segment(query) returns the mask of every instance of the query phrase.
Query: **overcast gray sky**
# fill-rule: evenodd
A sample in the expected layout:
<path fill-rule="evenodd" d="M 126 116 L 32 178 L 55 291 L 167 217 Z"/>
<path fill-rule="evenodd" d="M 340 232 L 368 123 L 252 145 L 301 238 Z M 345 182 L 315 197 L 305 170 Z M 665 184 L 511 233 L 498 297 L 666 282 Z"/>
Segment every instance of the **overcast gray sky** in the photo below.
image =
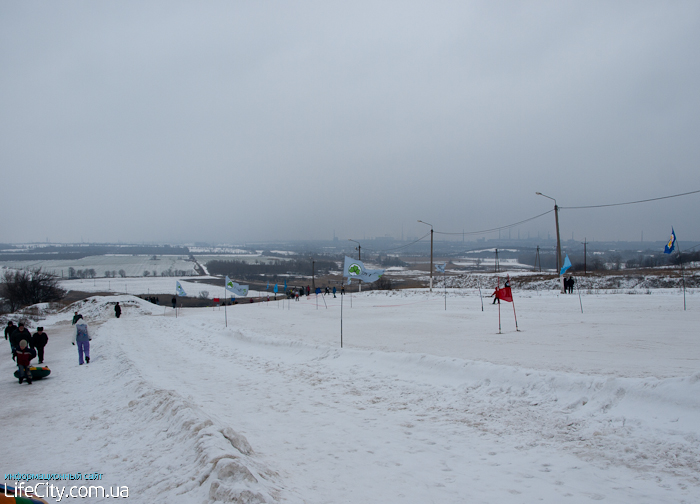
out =
<path fill-rule="evenodd" d="M 0 8 L 0 165 L 3 191 L 0 241 L 206 241 L 237 243 L 254 240 L 345 238 L 418 236 L 429 229 L 416 220 L 431 222 L 438 231 L 469 232 L 508 224 L 548 211 L 554 202 L 535 195 L 536 190 L 554 197 L 561 206 L 595 205 L 651 198 L 700 189 L 700 2 L 411 2 L 277 2 L 1 1 Z M 699 240 L 700 194 L 660 202 L 601 210 L 562 210 L 560 217 L 563 238 L 635 240 L 665 240 L 673 225 L 680 240 Z M 554 233 L 553 213 L 519 228 L 521 236 Z"/>

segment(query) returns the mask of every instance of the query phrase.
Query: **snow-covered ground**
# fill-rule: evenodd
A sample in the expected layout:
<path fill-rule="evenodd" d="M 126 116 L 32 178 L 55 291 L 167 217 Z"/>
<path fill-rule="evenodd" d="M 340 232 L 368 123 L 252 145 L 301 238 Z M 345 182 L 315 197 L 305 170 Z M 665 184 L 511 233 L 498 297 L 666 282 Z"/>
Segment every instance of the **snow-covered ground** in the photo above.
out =
<path fill-rule="evenodd" d="M 147 296 L 157 294 L 169 293 L 175 295 L 176 281 L 180 283 L 186 294 L 191 297 L 200 297 L 200 293 L 207 292 L 206 298 L 210 299 L 223 297 L 227 295 L 224 289 L 224 280 L 218 277 L 206 276 L 199 276 L 195 277 L 139 277 L 83 279 L 63 280 L 59 282 L 60 287 L 69 290 L 91 293 L 113 292 L 115 294 L 132 294 L 136 296 Z M 249 296 L 266 296 L 268 292 L 249 290 Z M 217 277 L 218 285 L 201 282 L 205 280 L 210 280 Z M 166 299 L 160 299 L 161 304 L 170 304 L 170 298 Z M 273 296 L 273 283 L 270 287 L 269 293 Z M 279 288 L 281 293 L 284 284 L 280 284 Z"/>
<path fill-rule="evenodd" d="M 235 306 L 226 310 L 207 308 L 173 311 L 127 295 L 91 299 L 77 305 L 93 329 L 92 362 L 79 367 L 76 348 L 70 344 L 72 307 L 41 322 L 51 338 L 45 354 L 52 376 L 30 386 L 17 384 L 8 352 L 0 362 L 2 473 L 103 473 L 103 486 L 129 486 L 129 501 L 178 503 L 225 502 L 361 503 L 372 502 L 588 503 L 592 500 L 615 503 L 694 503 L 700 502 L 700 295 L 689 293 L 685 312 L 682 293 L 672 289 L 654 291 L 649 295 L 581 295 L 559 295 L 554 292 L 515 292 L 517 332 L 511 303 L 501 304 L 501 334 L 498 330 L 498 307 L 485 298 L 483 312 L 478 291 L 465 290 L 444 300 L 440 291 L 366 292 L 343 299 L 341 348 L 341 299 L 329 297 Z M 123 307 L 122 319 L 114 319 L 112 303 L 119 300 Z"/>

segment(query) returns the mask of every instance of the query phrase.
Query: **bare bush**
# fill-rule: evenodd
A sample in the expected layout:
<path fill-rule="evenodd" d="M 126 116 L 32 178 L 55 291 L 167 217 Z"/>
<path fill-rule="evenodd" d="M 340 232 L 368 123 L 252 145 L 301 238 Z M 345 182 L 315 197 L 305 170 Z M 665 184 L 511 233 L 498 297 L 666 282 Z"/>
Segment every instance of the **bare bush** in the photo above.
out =
<path fill-rule="evenodd" d="M 21 270 L 12 272 L 6 271 L 3 276 L 2 282 L 0 285 L 0 295 L 5 299 L 10 311 L 14 312 L 20 308 L 38 303 L 45 302 L 57 301 L 65 297 L 66 291 L 58 286 L 59 277 L 43 272 L 39 269 L 32 270 Z"/>

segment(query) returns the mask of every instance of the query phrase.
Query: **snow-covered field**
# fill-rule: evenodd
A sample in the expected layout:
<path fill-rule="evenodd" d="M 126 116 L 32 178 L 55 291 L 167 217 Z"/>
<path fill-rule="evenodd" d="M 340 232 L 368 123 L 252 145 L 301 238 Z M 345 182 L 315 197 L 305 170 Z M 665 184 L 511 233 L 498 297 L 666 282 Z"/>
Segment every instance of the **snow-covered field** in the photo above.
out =
<path fill-rule="evenodd" d="M 149 274 L 160 276 L 162 272 L 170 270 L 186 271 L 193 276 L 197 274 L 193 262 L 189 260 L 187 256 L 177 255 L 157 255 L 155 259 L 150 255 L 127 255 L 106 254 L 102 255 L 88 256 L 80 259 L 68 260 L 5 261 L 1 263 L 3 267 L 15 269 L 33 269 L 40 268 L 44 271 L 63 278 L 69 278 L 69 268 L 80 270 L 94 269 L 97 277 L 105 277 L 107 271 L 117 276 L 111 280 L 119 279 L 119 271 L 123 270 L 127 277 L 141 277 L 146 270 Z"/>
<path fill-rule="evenodd" d="M 502 334 L 498 333 L 498 307 L 472 290 L 447 298 L 424 291 L 368 292 L 343 299 L 341 348 L 341 300 L 331 298 L 237 306 L 227 309 L 184 309 L 179 314 L 126 295 L 91 299 L 77 306 L 93 328 L 92 362 L 79 367 L 76 348 L 70 344 L 72 309 L 46 316 L 43 324 L 50 338 L 45 357 L 53 375 L 30 386 L 17 384 L 8 351 L 0 363 L 2 473 L 103 473 L 102 486 L 129 486 L 129 501 L 181 503 L 221 502 L 392 503 L 526 503 L 535 502 L 700 503 L 700 295 L 690 291 L 684 312 L 682 294 L 672 289 L 654 291 L 649 295 L 582 295 L 583 314 L 577 295 L 514 291 L 519 331 L 515 330 L 512 304 L 501 304 Z M 111 303 L 118 300 L 124 308 L 122 319 L 114 319 Z"/>

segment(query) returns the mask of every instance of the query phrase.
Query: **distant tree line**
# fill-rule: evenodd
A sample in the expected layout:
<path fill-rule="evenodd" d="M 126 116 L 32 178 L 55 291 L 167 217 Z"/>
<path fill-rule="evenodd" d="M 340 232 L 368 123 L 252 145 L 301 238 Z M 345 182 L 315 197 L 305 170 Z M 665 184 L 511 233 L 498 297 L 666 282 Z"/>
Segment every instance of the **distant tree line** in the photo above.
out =
<path fill-rule="evenodd" d="M 161 271 L 160 276 L 164 277 L 185 276 L 192 276 L 193 274 L 192 270 L 184 270 L 174 269 L 171 267 L 166 270 Z M 157 276 L 157 273 L 154 269 L 153 276 Z"/>
<path fill-rule="evenodd" d="M 117 270 L 106 270 L 103 275 L 107 278 L 116 278 L 117 274 Z M 121 278 L 122 278 L 126 277 L 126 273 L 124 269 L 120 269 L 118 273 Z"/>
<path fill-rule="evenodd" d="M 24 307 L 39 303 L 57 301 L 61 299 L 66 295 L 66 291 L 58 286 L 59 278 L 55 276 L 45 272 L 39 269 L 26 270 L 5 271 L 2 277 L 2 283 L 0 283 L 0 295 L 3 299 L 5 306 L 10 312 L 14 312 Z"/>
<path fill-rule="evenodd" d="M 81 279 L 92 278 L 96 278 L 96 270 L 91 268 L 89 269 L 80 269 L 76 270 L 74 267 L 69 267 L 68 271 L 68 275 L 69 279 L 75 279 L 79 278 Z"/>
<path fill-rule="evenodd" d="M 274 279 L 279 275 L 286 274 L 295 275 L 299 276 L 312 274 L 312 259 L 293 259 L 295 260 L 262 262 L 256 260 L 254 263 L 249 263 L 235 260 L 231 261 L 225 261 L 217 260 L 211 261 L 206 264 L 207 268 L 212 275 L 227 275 L 234 278 L 249 280 L 259 280 L 262 275 Z M 335 261 L 329 260 L 315 260 L 314 270 L 317 275 L 328 274 L 330 271 L 338 269 L 338 265 Z"/>

